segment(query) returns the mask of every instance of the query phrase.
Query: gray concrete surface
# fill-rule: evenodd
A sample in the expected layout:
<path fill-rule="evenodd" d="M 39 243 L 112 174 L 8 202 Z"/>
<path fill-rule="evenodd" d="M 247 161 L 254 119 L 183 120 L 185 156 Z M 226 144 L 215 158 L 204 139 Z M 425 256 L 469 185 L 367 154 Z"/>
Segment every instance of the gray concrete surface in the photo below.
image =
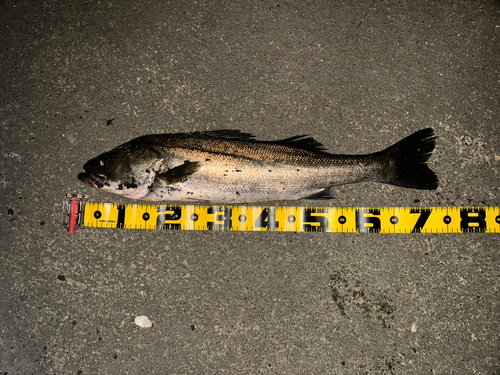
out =
<path fill-rule="evenodd" d="M 70 236 L 60 224 L 61 202 L 67 192 L 87 193 L 94 201 L 121 202 L 120 198 L 84 186 L 76 177 L 87 159 L 142 134 L 232 128 L 254 133 L 260 139 L 277 139 L 304 133 L 312 135 L 338 154 L 376 151 L 419 129 L 432 126 L 440 137 L 431 164 L 442 182 L 437 192 L 416 191 L 376 184 L 361 184 L 336 188 L 334 206 L 499 205 L 499 59 L 500 7 L 498 1 L 204 1 L 4 1 L 0 2 L 1 239 L 0 246 L 0 374 L 500 374 L 499 236 L 480 234 L 457 235 L 343 235 L 323 234 L 152 232 L 87 229 Z M 154 326 L 140 329 L 133 321 L 136 315 L 148 315 Z"/>

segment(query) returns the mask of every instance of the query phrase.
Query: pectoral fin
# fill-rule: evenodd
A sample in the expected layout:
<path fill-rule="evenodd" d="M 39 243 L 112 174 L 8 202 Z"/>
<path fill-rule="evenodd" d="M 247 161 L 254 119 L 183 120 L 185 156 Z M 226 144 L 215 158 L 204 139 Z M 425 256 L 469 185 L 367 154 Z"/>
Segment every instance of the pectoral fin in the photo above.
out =
<path fill-rule="evenodd" d="M 200 168 L 200 162 L 192 162 L 186 160 L 183 164 L 170 169 L 163 173 L 156 176 L 156 180 L 162 184 L 169 185 L 185 181 L 194 173 Z"/>

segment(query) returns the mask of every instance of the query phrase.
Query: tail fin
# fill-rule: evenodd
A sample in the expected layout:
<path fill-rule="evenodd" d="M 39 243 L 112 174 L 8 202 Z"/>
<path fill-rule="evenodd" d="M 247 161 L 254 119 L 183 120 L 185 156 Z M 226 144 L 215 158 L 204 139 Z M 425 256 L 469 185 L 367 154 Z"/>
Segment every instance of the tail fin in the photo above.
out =
<path fill-rule="evenodd" d="M 391 172 L 388 174 L 389 178 L 385 182 L 390 184 L 409 188 L 420 189 L 433 190 L 438 187 L 438 179 L 434 172 L 428 168 L 426 163 L 435 147 L 435 137 L 433 129 L 427 128 L 416 132 L 377 154 L 384 156 L 389 160 Z"/>

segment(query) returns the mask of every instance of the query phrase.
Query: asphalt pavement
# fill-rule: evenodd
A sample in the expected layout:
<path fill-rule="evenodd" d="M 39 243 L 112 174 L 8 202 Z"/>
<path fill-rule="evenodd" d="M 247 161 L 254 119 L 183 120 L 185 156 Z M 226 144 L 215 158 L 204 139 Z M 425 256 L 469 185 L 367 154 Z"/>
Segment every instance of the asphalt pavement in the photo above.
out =
<path fill-rule="evenodd" d="M 0 1 L 0 221 L 0 374 L 110 374 L 500 374 L 499 234 L 404 234 L 252 233 L 81 229 L 71 236 L 61 224 L 62 201 L 67 193 L 81 193 L 96 201 L 124 203 L 126 199 L 85 186 L 76 178 L 86 160 L 140 135 L 235 128 L 269 141 L 310 133 L 333 153 L 368 153 L 381 150 L 417 130 L 431 126 L 438 136 L 436 150 L 428 163 L 440 179 L 437 191 L 420 191 L 374 183 L 334 187 L 334 200 L 322 204 L 345 207 L 422 206 L 500 206 L 499 68 L 500 8 L 499 1 L 323 1 L 185 1 Z M 148 328 L 139 327 L 133 320 L 144 314 L 153 324 Z"/>

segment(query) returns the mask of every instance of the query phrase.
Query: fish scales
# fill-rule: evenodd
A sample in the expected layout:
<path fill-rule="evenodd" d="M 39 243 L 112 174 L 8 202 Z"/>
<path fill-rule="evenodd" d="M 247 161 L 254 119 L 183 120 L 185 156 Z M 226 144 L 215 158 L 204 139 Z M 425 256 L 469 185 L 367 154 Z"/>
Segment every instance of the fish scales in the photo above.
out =
<path fill-rule="evenodd" d="M 170 200 L 176 197 L 180 189 L 184 191 L 188 200 L 199 200 L 217 202 L 256 201 L 266 201 L 270 195 L 273 200 L 282 199 L 290 199 L 298 195 L 306 193 L 310 195 L 323 190 L 325 186 L 332 186 L 341 181 L 345 183 L 350 180 L 366 178 L 369 172 L 367 168 L 361 169 L 358 163 L 352 163 L 348 170 L 343 166 L 328 167 L 328 158 L 313 161 L 312 165 L 298 164 L 300 159 L 275 162 L 268 162 L 264 165 L 259 161 L 246 157 L 235 157 L 228 155 L 186 150 L 186 155 L 183 155 L 182 150 L 176 150 L 175 154 L 193 161 L 199 161 L 201 165 L 200 169 L 189 179 L 173 188 L 161 184 L 155 187 L 148 198 L 154 200 Z M 355 172 L 358 168 L 363 170 L 363 174 Z M 377 171 L 374 166 L 373 172 Z M 210 199 L 205 198 L 210 195 Z"/>
<path fill-rule="evenodd" d="M 215 154 L 221 154 L 267 162 L 280 162 L 295 161 L 295 162 L 316 164 L 322 161 L 315 156 L 319 155 L 328 156 L 329 154 L 296 148 L 291 147 L 269 142 L 250 140 L 238 140 L 219 138 L 193 133 L 180 136 L 176 133 L 174 138 L 170 135 L 156 135 L 139 137 L 136 141 L 149 143 L 160 149 L 170 150 L 174 153 L 180 149 L 204 151 Z"/>

